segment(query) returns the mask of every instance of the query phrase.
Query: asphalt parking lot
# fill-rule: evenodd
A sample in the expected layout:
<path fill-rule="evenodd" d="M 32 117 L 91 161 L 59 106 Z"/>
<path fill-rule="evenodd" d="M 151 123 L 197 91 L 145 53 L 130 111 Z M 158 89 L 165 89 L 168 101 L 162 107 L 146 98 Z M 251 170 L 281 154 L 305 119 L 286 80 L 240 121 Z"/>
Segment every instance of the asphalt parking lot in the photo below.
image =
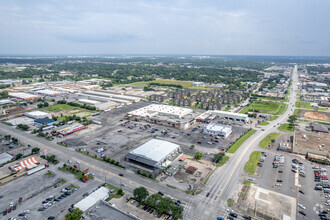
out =
<path fill-rule="evenodd" d="M 0 199 L 0 219 L 7 219 L 11 217 L 17 218 L 19 214 L 26 210 L 30 210 L 29 219 L 46 219 L 50 216 L 54 216 L 58 219 L 64 219 L 64 215 L 68 212 L 69 207 L 83 198 L 82 195 L 86 192 L 90 192 L 98 186 L 95 185 L 96 181 L 92 181 L 87 183 L 83 183 L 75 178 L 72 174 L 59 171 L 56 166 L 52 166 L 48 169 L 46 169 L 29 176 L 23 176 L 11 182 L 1 186 L 1 193 L 4 197 Z M 77 186 L 77 191 L 74 192 L 72 196 L 68 196 L 53 204 L 43 211 L 37 211 L 41 206 L 43 201 L 50 196 L 54 196 L 58 197 L 63 194 L 60 190 L 72 184 Z M 16 205 L 16 209 L 6 214 L 6 216 L 3 215 L 4 210 L 10 208 L 10 204 L 12 202 Z M 49 176 L 45 175 L 50 169 L 56 176 Z M 58 179 L 64 178 L 67 182 L 62 185 Z M 18 204 L 19 197 L 22 197 L 22 203 Z"/>
<path fill-rule="evenodd" d="M 284 194 L 293 197 L 297 199 L 297 215 L 297 219 L 319 219 L 318 215 L 320 210 L 325 210 L 330 207 L 325 205 L 326 200 L 328 200 L 324 197 L 328 194 L 322 190 L 318 191 L 314 189 L 316 182 L 314 182 L 314 169 L 311 168 L 316 165 L 298 156 L 288 154 L 283 152 L 270 151 L 266 150 L 267 156 L 264 162 L 262 167 L 258 167 L 256 171 L 259 177 L 255 177 L 255 181 L 258 185 L 260 187 L 264 188 Z M 305 170 L 305 177 L 300 176 L 292 171 L 292 159 L 297 159 L 304 164 Z M 277 168 L 273 168 L 273 160 L 275 155 L 285 155 L 285 161 L 283 165 L 279 165 Z M 299 210 L 306 212 L 306 216 L 299 213 Z M 299 208 L 298 204 L 302 204 L 306 209 Z M 327 167 L 321 166 L 328 170 L 330 170 Z M 303 192 L 299 192 L 300 189 Z"/>
<path fill-rule="evenodd" d="M 149 105 L 151 103 L 145 102 L 139 102 L 103 113 L 95 117 L 90 117 L 94 120 L 102 122 L 102 126 L 93 125 L 88 128 L 66 137 L 61 140 L 70 146 L 76 148 L 83 148 L 87 151 L 100 157 L 102 153 L 106 156 L 125 163 L 124 160 L 126 154 L 133 149 L 153 138 L 163 139 L 164 140 L 179 144 L 182 148 L 184 153 L 190 155 L 194 155 L 198 150 L 204 154 L 203 158 L 209 160 L 213 159 L 213 154 L 218 153 L 221 148 L 226 149 L 238 138 L 248 130 L 247 126 L 244 123 L 225 120 L 221 120 L 221 124 L 227 124 L 232 126 L 232 132 L 229 137 L 225 139 L 221 138 L 217 140 L 209 135 L 202 133 L 204 124 L 200 123 L 197 123 L 189 129 L 183 131 L 179 129 L 145 122 L 146 121 L 129 121 L 124 119 L 125 114 L 130 111 Z M 100 148 L 104 148 L 104 152 L 97 152 L 95 151 Z M 162 131 L 167 130 L 167 135 L 162 135 Z M 191 145 L 196 146 L 191 150 Z M 151 127 L 144 127 L 149 124 Z M 219 119 L 214 122 L 219 122 Z M 192 130 L 197 127 L 197 130 Z"/>

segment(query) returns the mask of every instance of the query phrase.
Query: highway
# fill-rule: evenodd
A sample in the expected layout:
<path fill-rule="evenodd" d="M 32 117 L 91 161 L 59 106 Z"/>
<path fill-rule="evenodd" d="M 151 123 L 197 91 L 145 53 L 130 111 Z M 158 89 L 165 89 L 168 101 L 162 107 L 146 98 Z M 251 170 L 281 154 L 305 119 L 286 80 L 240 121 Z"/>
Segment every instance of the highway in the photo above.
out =
<path fill-rule="evenodd" d="M 269 125 L 263 126 L 263 130 L 256 128 L 257 132 L 252 135 L 249 139 L 244 142 L 234 155 L 232 155 L 226 164 L 216 170 L 208 182 L 204 190 L 200 195 L 193 197 L 191 195 L 189 203 L 191 207 L 185 212 L 185 218 L 188 219 L 216 219 L 217 216 L 224 216 L 227 208 L 227 199 L 232 197 L 232 193 L 237 193 L 240 175 L 242 174 L 245 163 L 248 161 L 250 155 L 253 151 L 260 150 L 258 146 L 261 140 L 266 136 L 271 133 L 278 131 L 277 128 L 281 123 L 285 123 L 290 115 L 292 115 L 295 108 L 297 85 L 298 80 L 297 71 L 297 67 L 295 65 L 292 76 L 292 84 L 289 97 L 288 108 L 278 119 L 271 121 Z M 206 197 L 207 193 L 210 196 Z M 201 210 L 204 214 L 201 215 Z M 199 215 L 199 218 L 195 217 Z"/>
<path fill-rule="evenodd" d="M 269 125 L 263 127 L 264 131 L 260 129 L 256 128 L 257 132 L 246 141 L 242 145 L 235 154 L 231 155 L 230 159 L 224 166 L 217 168 L 207 183 L 204 191 L 198 195 L 188 195 L 183 192 L 164 186 L 144 177 L 138 175 L 132 172 L 91 158 L 85 155 L 76 152 L 71 148 L 64 147 L 52 142 L 21 131 L 9 126 L 0 123 L 0 129 L 8 134 L 19 139 L 21 143 L 30 144 L 34 147 L 47 148 L 49 154 L 56 154 L 59 160 L 64 163 L 68 160 L 76 161 L 80 161 L 82 168 L 89 167 L 94 174 L 95 172 L 96 181 L 101 182 L 106 179 L 108 183 L 118 186 L 122 183 L 126 184 L 125 190 L 132 194 L 133 189 L 140 186 L 144 186 L 153 192 L 161 191 L 183 201 L 185 206 L 184 219 L 216 219 L 217 216 L 224 216 L 227 208 L 227 199 L 231 197 L 238 189 L 239 178 L 243 171 L 243 168 L 250 155 L 253 151 L 258 150 L 258 144 L 268 134 L 276 131 L 280 123 L 285 123 L 290 115 L 293 113 L 296 99 L 297 83 L 298 79 L 297 74 L 297 67 L 295 65 L 292 76 L 292 83 L 287 110 L 274 121 L 270 121 Z M 117 176 L 119 173 L 123 173 L 124 177 Z M 207 193 L 210 196 L 206 197 Z"/>

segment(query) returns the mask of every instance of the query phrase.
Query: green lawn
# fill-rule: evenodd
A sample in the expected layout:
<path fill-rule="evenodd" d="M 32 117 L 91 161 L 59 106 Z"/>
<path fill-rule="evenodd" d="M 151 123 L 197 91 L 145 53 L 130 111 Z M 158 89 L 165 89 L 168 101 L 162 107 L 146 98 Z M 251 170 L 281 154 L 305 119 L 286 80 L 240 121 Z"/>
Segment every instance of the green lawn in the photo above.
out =
<path fill-rule="evenodd" d="M 242 183 L 245 185 L 251 186 L 249 185 L 253 184 L 257 184 L 255 182 L 247 180 L 246 180 Z"/>
<path fill-rule="evenodd" d="M 240 146 L 252 135 L 257 131 L 253 129 L 251 130 L 246 133 L 241 137 L 237 140 L 235 142 L 227 151 L 229 153 L 235 153 Z"/>
<path fill-rule="evenodd" d="M 85 110 L 85 109 L 78 107 L 71 106 L 66 104 L 54 104 L 56 105 L 52 105 L 47 107 L 41 108 L 41 110 L 46 110 L 52 112 L 56 112 L 54 113 L 62 111 L 79 110 Z"/>
<path fill-rule="evenodd" d="M 269 120 L 269 121 L 273 121 L 277 119 L 279 116 L 272 116 Z"/>
<path fill-rule="evenodd" d="M 71 185 L 68 186 L 66 187 L 71 189 L 74 188 L 79 188 L 73 184 L 69 184 Z"/>
<path fill-rule="evenodd" d="M 220 167 L 226 163 L 229 159 L 229 157 L 228 156 L 224 156 L 220 162 L 215 165 L 218 167 Z"/>
<path fill-rule="evenodd" d="M 241 110 L 239 113 L 245 114 L 250 111 L 252 111 L 269 114 L 282 114 L 286 107 L 286 104 L 281 103 L 279 102 L 261 101 L 254 101 L 248 106 Z"/>
<path fill-rule="evenodd" d="M 267 148 L 272 139 L 277 140 L 277 138 L 281 135 L 278 133 L 272 133 L 268 135 L 259 143 L 259 147 L 266 148 Z"/>
<path fill-rule="evenodd" d="M 120 198 L 124 195 L 118 194 L 118 192 L 119 188 L 107 183 L 108 184 L 104 184 L 102 185 L 109 188 L 109 190 L 110 190 L 114 190 L 114 192 L 110 193 L 110 191 L 109 191 L 109 200 L 111 200 L 113 198 Z"/>
<path fill-rule="evenodd" d="M 61 171 L 65 172 L 69 172 L 75 175 L 77 179 L 81 180 L 85 178 L 84 173 L 78 169 L 74 168 L 70 166 L 67 165 L 59 168 L 57 168 Z M 89 180 L 90 179 L 94 179 L 94 178 L 92 175 L 88 175 Z"/>
<path fill-rule="evenodd" d="M 248 163 L 247 161 L 244 167 L 244 171 L 249 174 L 254 175 L 255 171 L 261 155 L 261 152 L 259 151 L 255 151 L 251 153 Z"/>
<path fill-rule="evenodd" d="M 297 101 L 295 105 L 297 108 L 313 109 L 312 110 L 314 109 L 314 106 L 313 108 L 309 102 L 307 102 Z"/>
<path fill-rule="evenodd" d="M 155 79 L 157 80 L 149 81 L 144 81 L 132 83 L 131 85 L 136 86 L 148 86 L 150 82 L 151 83 L 168 84 L 180 85 L 184 88 L 192 87 L 192 85 L 193 81 L 183 81 L 177 80 L 161 79 Z"/>
<path fill-rule="evenodd" d="M 265 126 L 269 124 L 270 123 L 266 121 L 262 121 L 264 122 L 258 123 L 260 124 L 258 125 Z"/>
<path fill-rule="evenodd" d="M 293 116 L 298 116 L 300 112 L 300 109 L 295 109 L 293 113 Z"/>
<path fill-rule="evenodd" d="M 287 123 L 286 123 L 282 124 L 282 125 L 278 127 L 278 131 L 279 130 L 283 132 L 287 132 L 292 133 L 294 132 L 294 128 L 293 127 L 289 127 L 289 124 Z"/>
<path fill-rule="evenodd" d="M 283 104 L 281 105 L 279 111 L 275 114 L 279 115 L 283 114 L 287 108 L 287 104 Z"/>

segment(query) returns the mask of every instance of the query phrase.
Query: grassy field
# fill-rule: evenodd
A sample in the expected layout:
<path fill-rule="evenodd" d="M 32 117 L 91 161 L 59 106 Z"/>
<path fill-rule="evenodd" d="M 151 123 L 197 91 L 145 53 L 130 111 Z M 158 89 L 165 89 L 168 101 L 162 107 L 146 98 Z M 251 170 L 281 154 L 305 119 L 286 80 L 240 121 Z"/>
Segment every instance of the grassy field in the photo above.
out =
<path fill-rule="evenodd" d="M 194 81 L 181 81 L 177 80 L 161 79 L 155 79 L 157 80 L 149 81 L 144 81 L 132 83 L 131 85 L 138 86 L 148 86 L 150 82 L 151 83 L 168 84 L 180 85 L 185 88 L 191 87 L 193 82 Z"/>
<path fill-rule="evenodd" d="M 300 109 L 295 109 L 293 113 L 293 116 L 298 116 L 300 112 Z"/>
<path fill-rule="evenodd" d="M 282 103 L 277 102 L 263 101 L 254 101 L 248 106 L 241 110 L 239 113 L 245 114 L 251 110 L 252 111 L 269 114 L 282 114 L 286 107 L 286 105 Z"/>
<path fill-rule="evenodd" d="M 294 128 L 292 128 L 294 127 L 290 128 L 288 123 L 284 123 L 286 124 L 282 124 L 279 128 L 278 126 L 278 130 L 283 131 L 281 132 L 286 132 L 293 133 L 294 132 Z"/>
<path fill-rule="evenodd" d="M 85 109 L 78 107 L 71 106 L 66 104 L 54 104 L 56 105 L 52 105 L 47 107 L 41 108 L 41 110 L 46 110 L 52 112 L 56 112 L 54 113 L 62 111 L 81 110 L 85 110 Z"/>
<path fill-rule="evenodd" d="M 247 161 L 244 167 L 244 171 L 249 174 L 254 175 L 255 171 L 261 155 L 261 152 L 259 151 L 255 151 L 251 153 L 248 163 Z"/>
<path fill-rule="evenodd" d="M 235 142 L 227 151 L 229 153 L 235 153 L 240 146 L 252 135 L 257 131 L 253 129 L 251 130 L 246 133 L 236 141 Z"/>
<path fill-rule="evenodd" d="M 271 116 L 273 117 L 269 118 L 269 121 L 273 121 L 277 119 L 279 116 Z"/>
<path fill-rule="evenodd" d="M 217 167 L 221 167 L 223 165 L 228 161 L 229 157 L 228 156 L 224 156 L 220 162 L 216 164 Z"/>
<path fill-rule="evenodd" d="M 295 104 L 295 105 L 297 108 L 312 109 L 313 111 L 314 108 L 314 106 L 313 108 L 309 102 L 307 102 L 297 101 Z"/>
<path fill-rule="evenodd" d="M 269 124 L 270 123 L 266 121 L 262 121 L 264 122 L 258 123 L 260 124 L 258 125 L 265 126 Z"/>
<path fill-rule="evenodd" d="M 135 86 L 139 86 L 144 87 L 149 85 L 149 83 L 169 84 L 180 85 L 184 88 L 190 89 L 207 90 L 212 89 L 213 88 L 209 88 L 202 86 L 192 86 L 193 81 L 182 81 L 178 80 L 162 79 L 155 79 L 157 80 L 150 81 L 146 81 L 136 82 L 129 85 Z"/>
<path fill-rule="evenodd" d="M 272 133 L 268 135 L 259 143 L 259 147 L 266 148 L 267 148 L 272 139 L 277 140 L 277 138 L 281 135 L 278 133 Z"/>
<path fill-rule="evenodd" d="M 253 184 L 257 184 L 255 182 L 247 180 L 246 180 L 242 183 L 245 185 L 251 186 L 249 185 Z"/>
<path fill-rule="evenodd" d="M 287 104 L 283 104 L 281 105 L 279 111 L 275 114 L 279 115 L 283 114 L 287 108 Z"/>
<path fill-rule="evenodd" d="M 109 190 L 114 190 L 114 191 L 113 193 L 109 193 L 109 200 L 111 200 L 113 198 L 120 198 L 124 195 L 118 194 L 118 192 L 119 188 L 107 183 L 107 184 L 102 185 L 105 186 L 109 188 Z"/>

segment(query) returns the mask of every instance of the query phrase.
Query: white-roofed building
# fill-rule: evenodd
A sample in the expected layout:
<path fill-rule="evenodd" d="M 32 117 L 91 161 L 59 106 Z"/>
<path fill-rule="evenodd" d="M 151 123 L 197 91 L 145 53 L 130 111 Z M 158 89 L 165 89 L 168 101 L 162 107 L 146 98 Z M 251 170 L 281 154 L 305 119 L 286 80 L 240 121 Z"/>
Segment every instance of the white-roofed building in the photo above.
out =
<path fill-rule="evenodd" d="M 248 115 L 244 114 L 230 112 L 217 110 L 209 111 L 212 112 L 210 113 L 216 115 L 220 118 L 230 119 L 238 121 L 242 121 L 247 122 L 249 121 Z"/>
<path fill-rule="evenodd" d="M 109 196 L 109 189 L 105 187 L 101 187 L 74 205 L 75 208 L 78 208 L 84 212 L 91 208 L 92 207 L 100 200 L 104 200 L 108 198 Z"/>
<path fill-rule="evenodd" d="M 224 136 L 222 137 L 226 138 L 230 135 L 232 131 L 232 127 L 230 126 L 219 125 L 217 124 L 211 123 L 207 125 L 206 125 L 203 130 L 204 133 L 210 134 L 218 136 Z"/>
<path fill-rule="evenodd" d="M 139 147 L 133 150 L 126 155 L 126 160 L 133 163 L 146 167 L 150 169 L 164 168 L 165 163 L 167 166 L 170 159 L 178 153 L 180 152 L 180 146 L 176 144 L 166 141 L 156 139 L 152 139 Z"/>
<path fill-rule="evenodd" d="M 31 100 L 40 98 L 40 96 L 30 94 L 21 92 L 16 92 L 18 93 L 9 93 L 8 95 L 11 97 L 23 100 Z"/>
<path fill-rule="evenodd" d="M 55 96 L 64 94 L 64 92 L 57 91 L 45 89 L 41 89 L 41 90 L 34 91 L 37 93 L 44 96 Z"/>
<path fill-rule="evenodd" d="M 52 115 L 48 113 L 40 111 L 29 111 L 31 112 L 27 112 L 24 114 L 28 117 L 35 119 L 48 118 L 52 118 Z"/>
<path fill-rule="evenodd" d="M 187 129 L 196 122 L 196 117 L 201 113 L 195 113 L 192 109 L 166 105 L 152 104 L 147 106 L 127 113 L 127 118 L 135 119 L 139 120 L 142 119 L 146 121 L 163 125 L 183 129 Z"/>

